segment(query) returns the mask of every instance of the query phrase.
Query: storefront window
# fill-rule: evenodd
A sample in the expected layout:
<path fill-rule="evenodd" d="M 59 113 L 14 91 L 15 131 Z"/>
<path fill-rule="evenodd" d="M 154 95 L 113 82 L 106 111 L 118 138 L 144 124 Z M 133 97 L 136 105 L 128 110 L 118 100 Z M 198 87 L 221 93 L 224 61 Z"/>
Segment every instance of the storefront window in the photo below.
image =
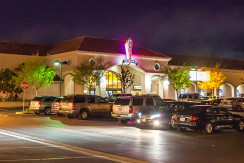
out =
<path fill-rule="evenodd" d="M 118 76 L 119 75 L 117 75 L 114 73 L 110 71 L 107 71 L 106 74 L 106 90 L 108 91 L 107 94 L 111 94 L 113 91 L 113 93 L 121 90 L 121 82 Z"/>

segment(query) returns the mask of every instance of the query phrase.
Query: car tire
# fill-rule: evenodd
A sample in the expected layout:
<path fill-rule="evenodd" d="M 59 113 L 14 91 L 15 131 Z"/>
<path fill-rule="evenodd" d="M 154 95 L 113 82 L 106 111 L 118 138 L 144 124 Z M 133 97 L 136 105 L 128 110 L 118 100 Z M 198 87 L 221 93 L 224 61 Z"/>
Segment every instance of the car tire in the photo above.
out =
<path fill-rule="evenodd" d="M 238 105 L 235 110 L 238 111 L 242 111 L 242 109 L 240 105 Z"/>
<path fill-rule="evenodd" d="M 81 110 L 80 114 L 78 115 L 78 119 L 83 120 L 87 120 L 89 117 L 89 112 L 86 110 Z"/>
<path fill-rule="evenodd" d="M 213 133 L 214 129 L 213 125 L 211 125 L 213 124 L 209 122 L 204 126 L 203 133 L 209 134 Z"/>
<path fill-rule="evenodd" d="M 240 132 L 243 132 L 244 130 L 244 121 L 239 121 L 236 127 L 236 130 Z"/>
<path fill-rule="evenodd" d="M 60 113 L 56 113 L 56 116 L 61 116 L 61 114 Z"/>
<path fill-rule="evenodd" d="M 75 117 L 71 114 L 67 114 L 69 115 L 66 115 L 68 119 L 73 119 Z"/>
<path fill-rule="evenodd" d="M 39 115 L 41 113 L 39 112 L 35 112 L 36 115 Z"/>
<path fill-rule="evenodd" d="M 184 128 L 177 127 L 177 131 L 183 132 L 187 130 Z"/>
<path fill-rule="evenodd" d="M 44 114 L 46 115 L 50 115 L 51 113 L 51 108 L 48 107 L 44 109 Z"/>
<path fill-rule="evenodd" d="M 126 124 L 127 124 L 128 120 L 120 120 L 121 123 Z"/>

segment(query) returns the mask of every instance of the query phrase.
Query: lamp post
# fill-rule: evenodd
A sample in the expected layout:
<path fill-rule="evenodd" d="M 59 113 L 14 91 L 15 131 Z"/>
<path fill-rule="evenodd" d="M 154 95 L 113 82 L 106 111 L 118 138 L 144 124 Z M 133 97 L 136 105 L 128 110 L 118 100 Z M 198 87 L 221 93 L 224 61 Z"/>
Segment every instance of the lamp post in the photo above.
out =
<path fill-rule="evenodd" d="M 195 92 L 198 93 L 197 84 L 197 68 L 196 67 L 192 67 L 191 70 L 196 72 L 196 88 Z"/>
<path fill-rule="evenodd" d="M 58 66 L 59 64 L 60 68 L 60 98 L 61 96 L 61 85 L 62 71 L 62 67 L 63 63 L 65 65 L 70 65 L 70 60 L 61 62 L 62 61 L 56 60 L 55 59 L 54 65 Z"/>

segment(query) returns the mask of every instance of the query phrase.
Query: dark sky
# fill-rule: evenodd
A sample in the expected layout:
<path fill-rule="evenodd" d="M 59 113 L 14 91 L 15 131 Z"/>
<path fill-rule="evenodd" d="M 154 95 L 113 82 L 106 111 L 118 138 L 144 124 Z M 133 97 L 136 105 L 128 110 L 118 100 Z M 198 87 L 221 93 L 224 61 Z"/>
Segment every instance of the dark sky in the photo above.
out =
<path fill-rule="evenodd" d="M 182 54 L 197 55 L 244 59 L 244 1 L 238 0 L 140 0 L 0 0 L 0 41 L 8 41 L 47 44 L 83 36 L 91 36 L 114 39 L 125 40 L 131 37 L 135 45 L 141 46 L 156 51 L 167 54 Z"/>

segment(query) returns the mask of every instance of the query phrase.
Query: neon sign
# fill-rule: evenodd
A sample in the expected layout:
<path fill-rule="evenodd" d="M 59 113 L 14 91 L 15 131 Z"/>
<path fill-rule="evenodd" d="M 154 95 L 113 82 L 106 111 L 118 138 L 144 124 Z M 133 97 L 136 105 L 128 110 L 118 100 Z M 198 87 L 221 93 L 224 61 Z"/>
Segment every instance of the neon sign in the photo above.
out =
<path fill-rule="evenodd" d="M 127 60 L 131 59 L 132 54 L 133 42 L 130 37 L 126 42 L 125 44 L 126 54 L 126 59 L 129 59 Z"/>
<path fill-rule="evenodd" d="M 122 64 L 127 63 L 129 65 L 132 63 L 136 65 L 139 63 L 135 60 L 132 60 L 132 54 L 133 42 L 131 38 L 129 38 L 126 42 L 125 44 L 126 58 L 127 59 L 123 60 Z"/>

